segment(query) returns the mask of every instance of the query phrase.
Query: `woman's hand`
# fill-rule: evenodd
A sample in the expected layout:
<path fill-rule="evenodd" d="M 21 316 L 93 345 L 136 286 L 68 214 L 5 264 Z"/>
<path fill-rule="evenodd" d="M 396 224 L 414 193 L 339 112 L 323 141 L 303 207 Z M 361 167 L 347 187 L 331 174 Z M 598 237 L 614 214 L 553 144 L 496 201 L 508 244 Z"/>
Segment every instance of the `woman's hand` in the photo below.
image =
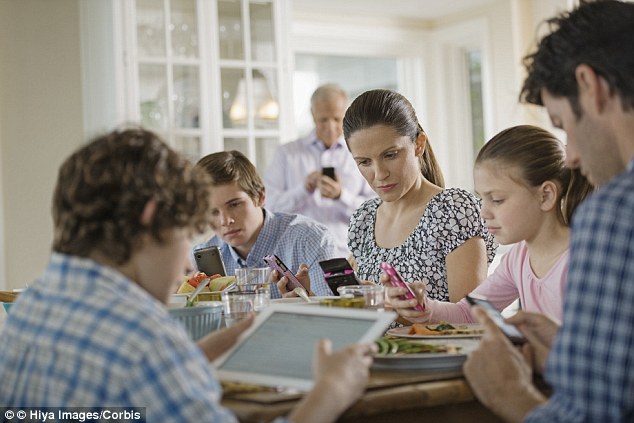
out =
<path fill-rule="evenodd" d="M 209 361 L 213 361 L 235 344 L 240 334 L 250 327 L 255 317 L 253 312 L 249 317 L 236 323 L 229 327 L 213 332 L 198 340 L 197 344 L 206 356 Z"/>
<path fill-rule="evenodd" d="M 284 298 L 297 297 L 298 295 L 293 291 L 294 287 L 290 282 L 286 276 L 282 276 L 274 269 L 271 274 L 271 278 Z M 307 292 L 309 296 L 314 294 L 310 289 L 310 278 L 308 270 L 308 264 L 302 263 L 299 267 L 298 271 L 295 275 L 298 280 Z"/>
<path fill-rule="evenodd" d="M 389 278 L 385 273 L 381 273 L 380 277 L 380 281 L 386 288 L 386 308 L 391 308 L 397 312 L 404 319 L 409 322 L 422 323 L 426 323 L 430 321 L 432 317 L 432 310 L 428 303 L 426 295 L 425 286 L 424 282 L 414 282 L 409 285 L 416 296 L 416 299 L 405 300 L 402 296 L 407 292 L 406 288 L 397 287 L 392 284 Z M 425 311 L 418 311 L 413 308 L 418 304 L 422 305 Z"/>

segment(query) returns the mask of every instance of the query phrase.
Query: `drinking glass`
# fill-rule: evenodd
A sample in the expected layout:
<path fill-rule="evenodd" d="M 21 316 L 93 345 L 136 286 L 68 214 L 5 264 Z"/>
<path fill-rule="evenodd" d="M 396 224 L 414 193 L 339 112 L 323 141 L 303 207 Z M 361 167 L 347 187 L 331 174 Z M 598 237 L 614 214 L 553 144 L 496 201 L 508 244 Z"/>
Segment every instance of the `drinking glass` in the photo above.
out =
<path fill-rule="evenodd" d="M 236 282 L 237 290 L 243 292 L 256 292 L 265 295 L 270 299 L 271 289 L 271 282 L 270 278 L 271 274 L 271 269 L 268 267 L 262 267 L 260 268 L 239 268 L 235 270 Z"/>
<path fill-rule="evenodd" d="M 363 298 L 365 302 L 365 309 L 384 310 L 384 287 L 381 285 L 349 285 L 336 288 L 341 297 L 359 298 Z"/>

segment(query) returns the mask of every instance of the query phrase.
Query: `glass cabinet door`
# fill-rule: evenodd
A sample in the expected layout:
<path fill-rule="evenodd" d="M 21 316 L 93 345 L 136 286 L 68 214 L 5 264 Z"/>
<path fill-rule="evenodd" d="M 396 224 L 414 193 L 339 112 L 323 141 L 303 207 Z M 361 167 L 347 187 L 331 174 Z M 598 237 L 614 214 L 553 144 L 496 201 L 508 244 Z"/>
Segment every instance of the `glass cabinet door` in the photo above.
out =
<path fill-rule="evenodd" d="M 137 0 L 133 11 L 136 18 L 136 50 L 136 65 L 138 72 L 138 105 L 141 124 L 157 131 L 174 147 L 193 160 L 197 160 L 201 154 L 201 136 L 200 123 L 201 103 L 200 96 L 201 90 L 200 77 L 199 38 L 197 20 L 197 0 Z"/>
<path fill-rule="evenodd" d="M 217 4 L 218 16 L 218 27 L 219 55 L 221 60 L 244 60 L 243 22 L 242 7 L 242 0 L 219 0 Z"/>
<path fill-rule="evenodd" d="M 261 169 L 265 168 L 273 151 L 280 141 L 280 99 L 281 63 L 277 25 L 281 25 L 278 17 L 287 0 L 136 0 L 125 3 L 124 21 L 133 26 L 126 41 L 133 46 L 126 46 L 130 87 L 130 114 L 143 125 L 160 133 L 171 145 L 196 162 L 203 155 L 226 149 L 236 149 L 243 152 Z"/>
<path fill-rule="evenodd" d="M 275 38 L 275 12 L 273 0 L 218 0 L 217 4 L 220 76 L 220 101 L 223 109 L 222 124 L 225 146 L 230 145 L 246 154 L 261 171 L 265 169 L 271 154 L 264 154 L 260 151 L 264 148 L 274 150 L 279 143 L 280 131 L 279 126 L 280 106 L 278 60 L 277 42 Z"/>
<path fill-rule="evenodd" d="M 251 57 L 253 61 L 272 62 L 276 59 L 276 52 L 274 34 L 274 25 L 272 2 L 267 2 L 258 1 L 254 2 L 249 2 L 250 22 Z"/>

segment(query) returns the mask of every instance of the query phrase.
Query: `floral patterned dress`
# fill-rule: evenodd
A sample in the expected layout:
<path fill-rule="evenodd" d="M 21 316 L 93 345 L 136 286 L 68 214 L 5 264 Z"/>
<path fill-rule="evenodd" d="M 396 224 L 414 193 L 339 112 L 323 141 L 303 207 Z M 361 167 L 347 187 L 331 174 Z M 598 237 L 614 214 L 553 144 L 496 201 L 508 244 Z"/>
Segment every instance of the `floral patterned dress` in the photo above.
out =
<path fill-rule="evenodd" d="M 439 193 L 430 200 L 417 226 L 402 245 L 392 248 L 380 248 L 375 241 L 375 227 L 377 210 L 382 201 L 377 197 L 365 202 L 356 210 L 351 218 L 348 233 L 348 246 L 358 264 L 357 274 L 360 279 L 378 282 L 381 271 L 378 265 L 382 262 L 391 263 L 399 272 L 405 281 L 410 282 L 419 280 L 426 283 L 427 295 L 431 298 L 442 301 L 449 301 L 446 262 L 446 256 L 470 238 L 481 237 L 485 240 L 489 265 L 494 260 L 497 244 L 488 231 L 480 214 L 480 202 L 474 195 L 462 189 L 448 188 Z"/>

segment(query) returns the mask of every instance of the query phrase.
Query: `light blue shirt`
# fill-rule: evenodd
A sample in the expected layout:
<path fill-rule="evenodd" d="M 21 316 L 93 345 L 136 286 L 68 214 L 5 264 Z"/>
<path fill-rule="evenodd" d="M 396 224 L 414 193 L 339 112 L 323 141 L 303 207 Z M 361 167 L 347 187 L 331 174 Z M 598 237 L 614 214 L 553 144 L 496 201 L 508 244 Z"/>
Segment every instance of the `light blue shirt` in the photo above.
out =
<path fill-rule="evenodd" d="M 252 267 L 267 267 L 266 263 L 262 258 L 267 255 L 274 254 L 279 257 L 292 272 L 296 273 L 301 263 L 308 263 L 311 282 L 311 290 L 318 296 L 329 296 L 334 294 L 327 285 L 319 263 L 321 261 L 336 257 L 334 240 L 325 226 L 311 219 L 301 215 L 282 213 L 274 213 L 264 208 L 264 222 L 257 239 L 246 259 L 241 258 L 232 247 L 216 235 L 205 242 L 195 245 L 194 251 L 214 245 L 218 246 L 228 275 L 235 275 L 235 268 Z M 271 287 L 271 298 L 280 298 L 281 294 L 274 283 Z"/>
<path fill-rule="evenodd" d="M 147 422 L 237 422 L 232 412 L 219 404 L 222 392 L 211 366 L 196 344 L 191 341 L 182 326 L 171 318 L 164 306 L 136 284 L 118 272 L 88 259 L 53 253 L 48 266 L 41 279 L 30 285 L 13 306 L 3 328 L 0 345 L 0 402 L 3 406 L 54 407 L 145 407 Z"/>
<path fill-rule="evenodd" d="M 271 163 L 264 176 L 267 194 L 266 207 L 274 212 L 298 213 L 312 218 L 328 227 L 336 242 L 336 253 L 338 257 L 348 257 L 350 253 L 347 248 L 347 234 L 349 221 L 353 211 L 366 200 L 376 196 L 359 171 L 355 162 L 342 137 L 330 148 L 326 148 L 322 141 L 317 138 L 314 130 L 308 136 L 280 146 L 273 157 Z M 341 196 L 337 199 L 322 198 L 318 190 L 310 194 L 304 186 L 307 175 L 315 171 L 321 171 L 321 167 L 334 167 L 341 186 Z"/>

